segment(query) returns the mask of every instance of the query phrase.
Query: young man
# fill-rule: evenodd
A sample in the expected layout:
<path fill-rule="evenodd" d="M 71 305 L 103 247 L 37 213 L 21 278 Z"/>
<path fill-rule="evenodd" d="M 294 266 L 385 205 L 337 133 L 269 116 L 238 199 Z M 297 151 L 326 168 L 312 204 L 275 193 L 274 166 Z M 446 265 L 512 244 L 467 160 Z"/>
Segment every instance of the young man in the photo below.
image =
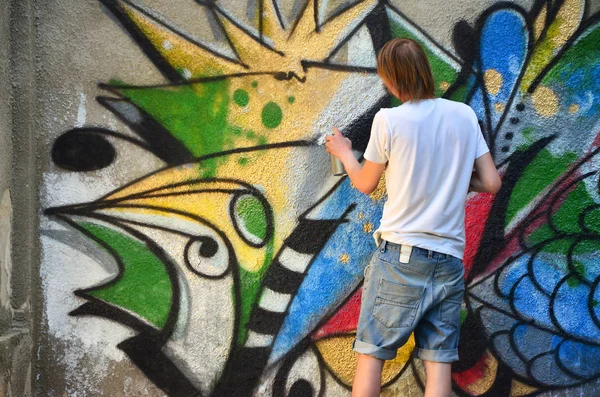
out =
<path fill-rule="evenodd" d="M 465 200 L 469 190 L 495 193 L 500 189 L 501 181 L 472 109 L 464 104 L 435 97 L 433 80 L 428 60 L 422 48 L 414 41 L 407 39 L 394 39 L 384 45 L 377 57 L 377 73 L 390 92 L 403 102 L 401 106 L 381 110 L 375 115 L 363 166 L 358 162 L 351 151 L 351 142 L 334 127 L 334 135 L 326 138 L 327 151 L 342 160 L 348 175 L 355 187 L 365 194 L 371 193 L 377 186 L 382 173 L 386 172 L 387 199 L 379 228 L 374 234 L 378 247 L 366 269 L 359 323 L 353 349 L 359 353 L 356 376 L 354 380 L 352 397 L 379 396 L 383 360 L 391 360 L 414 331 L 417 356 L 424 361 L 427 377 L 425 397 L 443 397 L 451 395 L 451 362 L 458 360 L 458 348 L 461 303 L 464 290 L 464 271 L 462 261 L 465 241 L 464 224 Z"/>

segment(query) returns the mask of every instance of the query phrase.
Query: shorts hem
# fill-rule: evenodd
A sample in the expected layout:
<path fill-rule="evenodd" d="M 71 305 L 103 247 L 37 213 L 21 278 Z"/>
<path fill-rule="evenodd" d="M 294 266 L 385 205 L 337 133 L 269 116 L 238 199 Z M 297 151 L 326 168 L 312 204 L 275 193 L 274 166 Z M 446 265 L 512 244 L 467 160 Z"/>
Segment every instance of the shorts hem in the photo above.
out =
<path fill-rule="evenodd" d="M 447 363 L 453 362 L 459 360 L 458 349 L 446 350 L 430 350 L 426 349 L 416 348 L 416 354 L 419 359 L 427 361 Z"/>
<path fill-rule="evenodd" d="M 361 354 L 365 354 L 383 360 L 391 360 L 395 358 L 398 352 L 379 347 L 372 344 L 368 343 L 355 339 L 352 347 L 354 351 Z"/>

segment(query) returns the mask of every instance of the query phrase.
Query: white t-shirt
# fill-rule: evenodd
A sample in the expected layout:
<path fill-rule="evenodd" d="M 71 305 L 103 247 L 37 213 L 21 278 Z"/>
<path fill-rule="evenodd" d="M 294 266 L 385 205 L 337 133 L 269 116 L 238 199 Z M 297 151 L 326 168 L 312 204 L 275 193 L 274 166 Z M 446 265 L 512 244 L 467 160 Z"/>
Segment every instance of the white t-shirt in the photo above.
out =
<path fill-rule="evenodd" d="M 385 174 L 388 197 L 384 207 L 380 226 L 374 234 L 377 245 L 383 239 L 394 243 L 411 245 L 463 258 L 465 242 L 464 219 L 466 198 L 475 159 L 489 152 L 474 112 L 469 106 L 458 102 L 439 98 L 407 102 L 398 107 L 381 109 L 374 118 L 369 142 L 363 158 L 376 163 L 388 163 Z"/>

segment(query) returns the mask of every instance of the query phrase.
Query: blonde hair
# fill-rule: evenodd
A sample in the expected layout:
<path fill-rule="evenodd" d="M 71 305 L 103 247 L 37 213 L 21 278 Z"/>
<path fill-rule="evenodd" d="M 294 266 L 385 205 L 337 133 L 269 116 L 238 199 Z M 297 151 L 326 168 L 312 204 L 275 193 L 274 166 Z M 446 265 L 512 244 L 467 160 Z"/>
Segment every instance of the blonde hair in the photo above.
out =
<path fill-rule="evenodd" d="M 406 97 L 410 100 L 428 99 L 435 98 L 433 78 L 430 65 L 426 55 L 421 46 L 414 40 L 403 38 L 396 38 L 387 42 L 380 50 L 377 57 L 377 72 L 380 78 L 391 88 L 395 90 L 394 94 Z"/>

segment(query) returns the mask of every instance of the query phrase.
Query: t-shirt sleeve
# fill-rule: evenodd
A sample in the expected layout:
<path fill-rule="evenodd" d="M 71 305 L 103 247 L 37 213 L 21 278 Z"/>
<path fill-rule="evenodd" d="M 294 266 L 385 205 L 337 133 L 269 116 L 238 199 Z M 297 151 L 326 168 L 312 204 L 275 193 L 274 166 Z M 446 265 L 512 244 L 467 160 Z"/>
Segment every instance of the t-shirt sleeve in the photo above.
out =
<path fill-rule="evenodd" d="M 476 154 L 475 158 L 478 158 L 485 154 L 489 152 L 489 149 L 483 135 L 480 127 L 478 123 L 476 121 L 477 135 L 477 143 Z"/>
<path fill-rule="evenodd" d="M 389 160 L 389 147 L 390 141 L 389 137 L 390 133 L 387 122 L 381 112 L 377 112 L 374 118 L 371 129 L 370 138 L 366 149 L 363 155 L 365 159 L 375 163 L 384 164 Z"/>

